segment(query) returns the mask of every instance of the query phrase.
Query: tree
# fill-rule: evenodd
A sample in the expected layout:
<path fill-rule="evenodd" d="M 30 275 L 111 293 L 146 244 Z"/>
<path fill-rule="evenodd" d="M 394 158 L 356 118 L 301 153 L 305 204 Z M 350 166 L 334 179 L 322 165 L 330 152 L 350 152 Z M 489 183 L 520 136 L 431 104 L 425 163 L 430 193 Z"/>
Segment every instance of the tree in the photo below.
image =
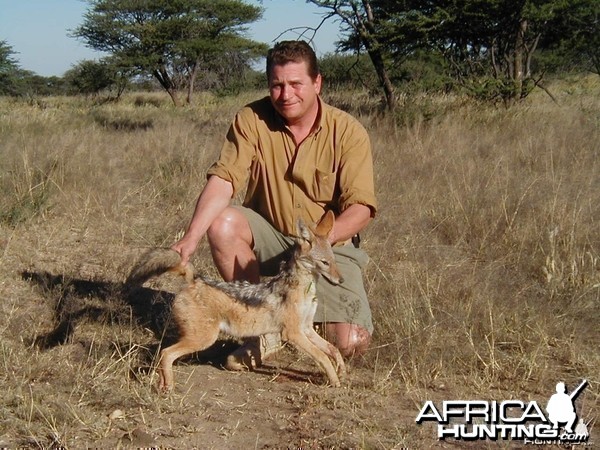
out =
<path fill-rule="evenodd" d="M 543 68 L 534 73 L 532 62 L 537 49 L 554 45 L 566 45 L 586 60 L 591 67 L 600 68 L 600 32 L 598 22 L 600 3 L 596 0 L 360 0 L 306 0 L 329 10 L 326 18 L 335 17 L 341 20 L 345 37 L 338 49 L 365 49 L 370 56 L 391 110 L 395 101 L 389 73 L 393 64 L 400 66 L 409 58 L 423 50 L 443 55 L 454 79 L 472 93 L 490 99 L 500 98 L 508 103 L 526 97 L 534 86 L 542 86 Z"/>
<path fill-rule="evenodd" d="M 245 3 L 240 0 L 147 0 L 143 2 L 135 0 L 91 0 L 91 10 L 86 13 L 83 24 L 74 31 L 74 36 L 84 39 L 89 47 L 109 53 L 122 66 L 127 66 L 152 75 L 169 94 L 176 106 L 180 104 L 178 93 L 187 86 L 187 102 L 191 101 L 195 81 L 204 61 L 217 59 L 226 52 L 234 52 L 245 57 L 248 62 L 264 53 L 266 46 L 245 38 L 245 25 L 260 19 L 263 9 Z M 228 63 L 221 58 L 221 64 Z"/>
<path fill-rule="evenodd" d="M 134 75 L 130 69 L 121 67 L 111 58 L 105 58 L 99 61 L 86 60 L 79 63 L 68 71 L 64 76 L 65 80 L 76 93 L 87 95 L 97 95 L 103 91 L 114 91 L 115 98 L 119 99 L 128 84 L 130 76 Z"/>
<path fill-rule="evenodd" d="M 18 67 L 16 60 L 12 57 L 15 53 L 12 47 L 5 41 L 3 39 L 0 43 L 0 73 L 6 73 Z"/>
<path fill-rule="evenodd" d="M 554 12 L 548 7 L 551 2 L 542 0 L 462 0 L 453 4 L 449 7 L 445 5 L 437 6 L 440 13 L 449 15 L 449 19 L 439 31 L 435 44 L 454 68 L 458 79 L 473 83 L 478 87 L 485 86 L 481 94 L 493 97 L 499 97 L 508 102 L 526 97 L 533 87 L 541 82 L 541 74 L 535 80 L 531 62 L 541 37 L 545 31 L 544 24 Z"/>
<path fill-rule="evenodd" d="M 596 0 L 439 0 L 432 2 L 432 7 L 426 10 L 420 9 L 421 13 L 445 19 L 431 34 L 433 42 L 452 64 L 458 77 L 476 86 L 485 86 L 480 93 L 493 97 L 499 97 L 508 102 L 524 98 L 536 86 L 543 88 L 542 81 L 545 70 L 539 64 L 536 71 L 533 64 L 537 51 L 567 44 L 575 48 L 576 36 L 584 36 L 579 52 L 589 51 L 589 55 L 598 54 L 599 32 L 597 20 L 600 6 Z"/>
<path fill-rule="evenodd" d="M 600 75 L 600 2 L 587 0 L 570 0 L 565 2 L 563 8 L 554 15 L 553 20 L 548 23 L 548 28 L 552 32 L 545 35 L 542 40 L 541 45 L 550 49 L 557 50 L 574 66 L 581 67 Z"/>
<path fill-rule="evenodd" d="M 380 39 L 387 45 L 392 55 L 403 57 L 419 48 L 437 52 L 443 55 L 451 69 L 453 78 L 464 86 L 470 86 L 473 91 L 485 86 L 492 94 L 511 98 L 527 96 L 531 84 L 525 82 L 531 78 L 531 60 L 543 30 L 540 25 L 551 13 L 550 9 L 541 7 L 550 2 L 541 0 L 445 0 L 411 1 L 373 0 L 374 8 L 383 23 Z"/>
<path fill-rule="evenodd" d="M 370 90 L 374 90 L 378 88 L 377 76 L 374 70 L 373 65 L 366 54 L 358 56 L 344 53 L 328 53 L 321 57 L 319 63 L 319 68 L 322 75 L 324 85 L 335 90 L 359 86 Z"/>
<path fill-rule="evenodd" d="M 359 53 L 361 49 L 365 49 L 374 67 L 385 96 L 387 108 L 392 111 L 396 105 L 396 98 L 391 80 L 389 76 L 388 66 L 389 62 L 386 59 L 386 44 L 382 41 L 379 27 L 381 23 L 375 15 L 372 0 L 364 0 L 360 1 L 352 0 L 306 0 L 330 11 L 325 19 L 332 17 L 338 17 L 344 25 L 348 38 L 340 43 L 339 48 L 343 50 L 352 49 Z"/>
<path fill-rule="evenodd" d="M 19 70 L 16 60 L 12 57 L 15 53 L 12 47 L 5 41 L 0 41 L 0 95 L 14 95 L 17 81 L 17 74 Z"/>

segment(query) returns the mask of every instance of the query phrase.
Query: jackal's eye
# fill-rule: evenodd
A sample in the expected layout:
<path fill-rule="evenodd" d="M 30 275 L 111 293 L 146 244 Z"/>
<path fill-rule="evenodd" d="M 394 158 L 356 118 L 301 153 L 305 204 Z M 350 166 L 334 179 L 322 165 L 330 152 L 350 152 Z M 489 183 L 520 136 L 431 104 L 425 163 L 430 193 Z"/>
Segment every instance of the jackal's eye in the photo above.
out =
<path fill-rule="evenodd" d="M 330 265 L 329 261 L 325 260 L 321 260 L 321 262 L 323 265 L 328 267 Z"/>

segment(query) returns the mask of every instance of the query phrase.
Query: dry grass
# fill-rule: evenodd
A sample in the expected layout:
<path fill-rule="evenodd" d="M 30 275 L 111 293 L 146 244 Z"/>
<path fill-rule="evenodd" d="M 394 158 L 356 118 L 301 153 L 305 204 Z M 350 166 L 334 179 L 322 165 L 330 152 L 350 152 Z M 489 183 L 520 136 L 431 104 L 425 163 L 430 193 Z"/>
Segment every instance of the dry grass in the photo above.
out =
<path fill-rule="evenodd" d="M 81 99 L 49 98 L 30 103 L 0 98 L 0 290 L 2 296 L 0 330 L 0 446 L 40 448 L 60 447 L 197 446 L 220 448 L 225 445 L 274 446 L 278 437 L 299 446 L 385 448 L 435 442 L 433 432 L 415 427 L 414 419 L 423 400 L 469 398 L 546 400 L 559 379 L 571 386 L 584 377 L 590 381 L 577 409 L 587 420 L 597 417 L 600 374 L 600 166 L 600 87 L 597 80 L 589 79 L 552 86 L 558 104 L 541 94 L 507 111 L 450 97 L 410 99 L 395 119 L 381 116 L 366 93 L 331 93 L 328 100 L 354 112 L 367 127 L 373 140 L 380 213 L 362 239 L 372 261 L 365 273 L 377 328 L 372 351 L 354 366 L 349 389 L 337 393 L 297 381 L 282 383 L 279 376 L 229 374 L 193 364 L 179 366 L 182 387 L 172 398 L 160 399 L 153 390 L 152 366 L 166 318 L 165 298 L 152 289 L 145 292 L 149 307 L 124 302 L 120 284 L 142 247 L 172 244 L 186 226 L 209 164 L 214 160 L 234 111 L 260 94 L 226 99 L 198 95 L 195 106 L 174 110 L 161 96 L 133 95 L 123 103 L 92 106 Z M 247 417 L 275 424 L 271 439 L 248 431 Z M 198 269 L 214 273 L 205 245 L 195 259 Z M 325 417 L 332 425 L 314 428 Z M 252 417 L 258 401 L 262 415 Z"/>

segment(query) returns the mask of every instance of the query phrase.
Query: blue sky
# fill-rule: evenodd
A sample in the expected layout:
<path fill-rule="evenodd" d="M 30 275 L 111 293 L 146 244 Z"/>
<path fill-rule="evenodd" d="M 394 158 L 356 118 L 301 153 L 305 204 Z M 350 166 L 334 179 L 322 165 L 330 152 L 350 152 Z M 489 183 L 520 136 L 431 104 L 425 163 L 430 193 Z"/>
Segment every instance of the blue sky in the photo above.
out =
<path fill-rule="evenodd" d="M 81 42 L 74 38 L 68 36 L 69 31 L 81 26 L 88 4 L 83 0 L 0 0 L 0 41 L 6 41 L 16 53 L 13 57 L 21 68 L 32 71 L 43 76 L 61 76 L 80 60 L 97 59 L 103 55 L 88 48 Z M 282 32 L 294 27 L 316 27 L 326 11 L 302 0 L 245 0 L 249 3 L 261 5 L 264 9 L 263 19 L 250 26 L 249 35 L 253 39 L 270 44 L 276 39 L 297 39 L 295 32 L 289 32 L 279 37 Z M 334 50 L 334 42 L 339 39 L 339 24 L 331 19 L 317 32 L 314 42 L 318 56 Z"/>

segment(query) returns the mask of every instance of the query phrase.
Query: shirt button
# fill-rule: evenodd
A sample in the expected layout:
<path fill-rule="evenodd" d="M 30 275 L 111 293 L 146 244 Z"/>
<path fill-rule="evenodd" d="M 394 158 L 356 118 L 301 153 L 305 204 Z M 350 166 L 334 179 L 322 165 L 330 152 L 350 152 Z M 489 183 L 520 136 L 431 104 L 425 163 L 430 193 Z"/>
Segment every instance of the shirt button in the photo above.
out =
<path fill-rule="evenodd" d="M 299 203 L 298 202 L 295 206 L 297 207 L 295 208 L 299 208 L 297 209 L 301 208 L 301 204 Z"/>

